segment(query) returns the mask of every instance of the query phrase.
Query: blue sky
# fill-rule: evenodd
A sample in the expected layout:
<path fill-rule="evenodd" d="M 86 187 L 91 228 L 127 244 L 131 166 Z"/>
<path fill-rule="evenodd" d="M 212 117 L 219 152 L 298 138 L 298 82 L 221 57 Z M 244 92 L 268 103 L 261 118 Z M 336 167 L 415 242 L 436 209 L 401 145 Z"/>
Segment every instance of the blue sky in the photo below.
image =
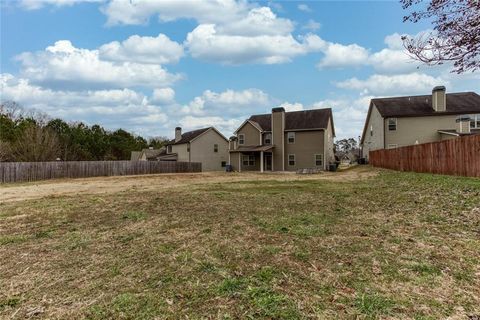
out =
<path fill-rule="evenodd" d="M 404 51 L 400 36 L 430 32 L 432 26 L 427 22 L 415 24 L 402 22 L 405 13 L 397 1 L 241 1 L 147 0 L 34 0 L 12 1 L 1 0 L 1 100 L 16 100 L 25 107 L 40 110 L 52 116 L 90 124 L 99 123 L 110 129 L 123 128 L 145 136 L 172 136 L 174 127 L 181 125 L 185 130 L 214 125 L 228 137 L 244 119 L 252 114 L 269 112 L 272 107 L 284 106 L 288 111 L 329 107 L 333 108 L 337 138 L 357 137 L 361 131 L 371 97 L 428 94 L 435 85 L 447 85 L 447 91 L 480 91 L 480 74 L 453 75 L 447 66 L 428 67 L 410 60 Z"/>

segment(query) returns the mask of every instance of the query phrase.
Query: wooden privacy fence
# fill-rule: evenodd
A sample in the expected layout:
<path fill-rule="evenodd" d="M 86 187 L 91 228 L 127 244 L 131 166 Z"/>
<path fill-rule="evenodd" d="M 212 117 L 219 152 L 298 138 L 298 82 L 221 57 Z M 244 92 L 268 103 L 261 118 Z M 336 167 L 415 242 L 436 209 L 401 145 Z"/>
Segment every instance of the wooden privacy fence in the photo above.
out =
<path fill-rule="evenodd" d="M 480 177 L 480 135 L 474 135 L 470 136 L 465 136 L 454 139 L 397 148 L 372 151 L 369 154 L 369 162 L 374 166 L 396 170 L 465 176 Z"/>
<path fill-rule="evenodd" d="M 61 178 L 75 178 L 105 176 L 132 175 L 163 173 L 201 172 L 201 163 L 193 162 L 157 161 L 65 161 L 67 162 L 58 161 L 56 162 L 0 162 L 0 182 L 4 183 L 26 181 L 31 181 Z"/>

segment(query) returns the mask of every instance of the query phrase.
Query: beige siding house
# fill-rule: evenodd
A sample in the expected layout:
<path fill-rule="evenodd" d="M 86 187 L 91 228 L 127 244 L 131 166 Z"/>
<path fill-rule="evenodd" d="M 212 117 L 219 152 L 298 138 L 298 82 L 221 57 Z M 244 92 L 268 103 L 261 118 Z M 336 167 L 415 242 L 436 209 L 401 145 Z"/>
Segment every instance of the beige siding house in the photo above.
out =
<path fill-rule="evenodd" d="M 295 171 L 299 169 L 316 168 L 324 170 L 334 160 L 333 141 L 335 135 L 331 108 L 291 112 L 285 112 L 284 108 L 273 108 L 271 114 L 254 115 L 245 121 L 235 132 L 235 136 L 230 138 L 229 149 L 229 163 L 234 171 Z"/>
<path fill-rule="evenodd" d="M 372 99 L 370 105 L 362 136 L 361 142 L 363 157 L 368 158 L 369 152 L 380 149 L 394 148 L 449 139 L 464 135 L 480 134 L 480 96 L 474 92 L 456 93 L 447 94 L 444 86 L 433 88 L 432 95 L 412 96 L 388 98 Z"/>
<path fill-rule="evenodd" d="M 178 126 L 175 130 L 175 139 L 168 143 L 166 149 L 166 153 L 158 158 L 158 160 L 168 160 L 173 159 L 177 161 L 188 162 L 198 162 L 202 163 L 202 171 L 216 171 L 225 170 L 228 159 L 228 141 L 215 127 L 210 127 L 182 133 L 182 129 Z"/>

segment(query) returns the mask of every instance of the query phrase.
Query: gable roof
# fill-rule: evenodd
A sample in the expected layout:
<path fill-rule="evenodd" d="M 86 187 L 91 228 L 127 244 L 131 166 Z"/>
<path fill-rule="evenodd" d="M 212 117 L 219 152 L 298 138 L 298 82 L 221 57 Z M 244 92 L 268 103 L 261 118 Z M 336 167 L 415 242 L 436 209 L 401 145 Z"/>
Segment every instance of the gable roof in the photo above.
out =
<path fill-rule="evenodd" d="M 432 116 L 455 115 L 480 113 L 480 96 L 474 92 L 464 92 L 460 93 L 450 93 L 446 94 L 446 111 L 436 112 L 432 106 L 432 95 L 409 96 L 385 98 L 376 98 L 371 100 L 361 139 L 361 144 L 363 144 L 368 123 L 373 106 L 375 106 L 383 118 L 392 117 L 409 117 Z"/>
<path fill-rule="evenodd" d="M 334 136 L 335 134 L 333 123 L 332 111 L 331 108 L 325 108 L 323 109 L 318 109 L 308 110 L 289 112 L 285 112 L 285 130 L 298 130 L 321 129 L 327 129 L 330 118 L 332 122 L 332 131 Z M 257 123 L 263 131 L 271 131 L 271 114 L 261 114 L 259 115 L 253 115 L 247 120 Z"/>
<path fill-rule="evenodd" d="M 248 123 L 249 123 L 256 129 L 261 132 L 263 132 L 263 130 L 261 126 L 256 122 L 252 120 L 248 119 L 247 119 L 240 125 L 234 133 L 236 133 L 243 127 Z"/>
<path fill-rule="evenodd" d="M 478 113 L 480 112 L 480 95 L 473 92 L 465 92 L 461 93 L 452 93 L 446 94 L 446 111 L 436 112 L 432 106 L 432 95 L 411 96 L 373 99 L 370 101 L 376 106 L 382 117 L 406 117 L 425 116 L 448 115 Z"/>
<path fill-rule="evenodd" d="M 211 129 L 221 136 L 224 140 L 228 142 L 228 139 L 221 134 L 216 128 L 212 127 L 206 127 L 208 128 L 204 128 L 186 132 L 182 134 L 181 139 L 177 142 L 176 143 L 174 139 L 168 142 L 167 145 L 177 145 L 191 142 L 192 141 L 204 133 Z"/>

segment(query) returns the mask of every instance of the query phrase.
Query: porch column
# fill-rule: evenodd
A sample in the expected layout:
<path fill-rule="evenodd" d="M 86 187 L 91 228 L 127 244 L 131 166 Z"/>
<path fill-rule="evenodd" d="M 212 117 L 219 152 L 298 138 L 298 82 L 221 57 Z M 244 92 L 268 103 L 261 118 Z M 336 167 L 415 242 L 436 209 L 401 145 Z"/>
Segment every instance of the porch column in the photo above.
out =
<path fill-rule="evenodd" d="M 264 153 L 262 150 L 260 153 L 260 172 L 264 172 Z"/>

